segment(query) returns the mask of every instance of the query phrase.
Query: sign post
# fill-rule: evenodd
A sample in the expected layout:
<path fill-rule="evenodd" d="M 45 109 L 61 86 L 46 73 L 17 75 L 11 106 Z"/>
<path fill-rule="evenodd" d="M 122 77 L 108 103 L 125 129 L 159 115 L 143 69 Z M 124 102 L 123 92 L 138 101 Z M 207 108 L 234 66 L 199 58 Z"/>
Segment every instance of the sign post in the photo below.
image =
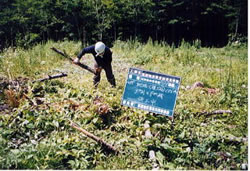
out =
<path fill-rule="evenodd" d="M 173 118 L 174 110 L 179 90 L 181 79 L 182 78 L 174 76 L 153 72 L 139 69 L 135 68 L 130 68 L 128 74 L 126 84 L 123 95 L 121 104 L 126 106 L 140 109 L 154 113 L 161 114 Z"/>

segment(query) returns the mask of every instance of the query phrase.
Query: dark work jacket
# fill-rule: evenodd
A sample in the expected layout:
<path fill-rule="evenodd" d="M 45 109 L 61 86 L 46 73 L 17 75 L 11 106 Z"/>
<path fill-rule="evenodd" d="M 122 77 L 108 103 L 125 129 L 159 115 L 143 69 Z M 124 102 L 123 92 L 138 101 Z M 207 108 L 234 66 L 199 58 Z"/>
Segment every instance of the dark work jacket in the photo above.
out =
<path fill-rule="evenodd" d="M 89 53 L 93 55 L 97 64 L 100 66 L 106 68 L 104 67 L 110 66 L 110 65 L 112 61 L 112 54 L 111 50 L 106 45 L 105 50 L 103 57 L 99 56 L 96 56 L 97 53 L 95 51 L 95 46 L 93 45 L 82 49 L 80 53 L 79 53 L 77 57 L 78 57 L 80 60 L 82 56 L 86 54 L 90 54 Z"/>

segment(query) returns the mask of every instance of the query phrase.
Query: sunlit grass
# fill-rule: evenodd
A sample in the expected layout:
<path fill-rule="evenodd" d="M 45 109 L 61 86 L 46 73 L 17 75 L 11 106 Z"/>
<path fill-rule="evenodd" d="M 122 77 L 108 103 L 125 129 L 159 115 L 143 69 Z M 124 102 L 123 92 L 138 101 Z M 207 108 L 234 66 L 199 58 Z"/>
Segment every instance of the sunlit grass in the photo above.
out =
<path fill-rule="evenodd" d="M 54 47 L 52 46 L 60 47 L 67 50 L 70 54 L 73 50 L 74 52 L 78 50 L 79 50 L 80 43 L 70 42 L 59 42 L 57 43 L 50 41 L 45 44 L 39 44 L 27 50 L 17 47 L 19 48 L 13 48 L 5 49 L 3 53 L 1 54 L 0 63 L 1 63 L 0 74 L 12 79 L 21 76 L 36 77 L 45 73 L 47 73 L 54 68 L 63 64 L 64 61 L 62 57 L 58 55 L 49 48 Z"/>
<path fill-rule="evenodd" d="M 0 56 L 1 67 L 0 74 L 11 79 L 17 77 L 40 78 L 45 75 L 53 73 L 59 70 L 68 73 L 67 77 L 56 80 L 41 83 L 29 84 L 29 97 L 35 101 L 37 96 L 43 94 L 40 100 L 45 104 L 42 109 L 36 109 L 26 100 L 22 101 L 13 116 L 17 115 L 17 119 L 11 121 L 12 115 L 0 115 L 0 167 L 5 169 L 152 169 L 152 163 L 149 159 L 148 152 L 153 149 L 156 153 L 156 159 L 160 169 L 227 169 L 241 169 L 241 165 L 247 162 L 247 143 L 236 141 L 231 142 L 230 137 L 247 137 L 247 119 L 248 115 L 247 100 L 247 47 L 243 45 L 229 45 L 223 48 L 204 48 L 200 46 L 200 42 L 196 41 L 192 44 L 183 41 L 179 47 L 175 47 L 162 42 L 154 42 L 150 39 L 146 44 L 136 41 L 116 41 L 112 47 L 113 55 L 112 65 L 117 84 L 117 88 L 111 88 L 103 70 L 101 81 L 97 89 L 93 89 L 92 74 L 72 64 L 49 48 L 54 47 L 67 52 L 72 57 L 77 55 L 81 48 L 79 42 L 50 42 L 38 45 L 28 50 L 20 49 L 7 49 Z M 141 110 L 121 106 L 121 100 L 129 67 L 137 67 L 143 69 L 181 77 L 181 87 L 177 100 L 173 122 L 165 116 L 152 114 Z M 85 129 L 115 146 L 122 153 L 118 155 L 106 154 L 99 144 L 83 135 L 70 127 L 67 121 L 69 118 Z M 97 113 L 92 100 L 97 96 L 103 98 L 103 103 L 108 104 L 112 111 L 104 118 Z M 209 112 L 220 109 L 232 111 L 232 114 L 225 114 L 206 117 L 197 114 L 205 111 Z M 144 135 L 145 131 L 144 124 L 146 120 L 150 122 L 150 129 L 153 135 L 152 139 L 146 139 Z M 184 89 L 198 81 L 203 82 L 205 87 L 191 90 Z M 90 55 L 86 55 L 81 61 L 92 67 L 94 58 Z M 210 94 L 205 90 L 209 88 L 218 89 L 218 93 Z M 81 104 L 83 108 L 74 109 L 70 107 L 73 103 Z M 21 147 L 15 147 L 16 139 L 24 142 Z M 34 88 L 41 91 L 37 94 L 33 93 Z M 221 155 L 227 155 L 232 157 L 226 157 Z"/>

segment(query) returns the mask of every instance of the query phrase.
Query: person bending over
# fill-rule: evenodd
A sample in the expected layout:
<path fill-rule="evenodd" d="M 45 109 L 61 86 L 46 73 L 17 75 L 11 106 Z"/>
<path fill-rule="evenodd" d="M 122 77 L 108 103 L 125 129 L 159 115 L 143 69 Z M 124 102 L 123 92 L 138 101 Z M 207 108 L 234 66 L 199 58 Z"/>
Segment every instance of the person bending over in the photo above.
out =
<path fill-rule="evenodd" d="M 96 89 L 101 79 L 101 72 L 103 68 L 105 71 L 108 82 L 114 87 L 116 86 L 115 78 L 113 74 L 112 67 L 111 62 L 112 64 L 112 52 L 109 47 L 105 46 L 106 45 L 102 42 L 98 42 L 94 45 L 93 45 L 83 48 L 74 60 L 74 63 L 79 63 L 81 58 L 86 54 L 91 54 L 93 55 L 95 60 L 94 67 L 94 68 L 96 72 L 95 76 L 93 78 L 93 82 Z"/>

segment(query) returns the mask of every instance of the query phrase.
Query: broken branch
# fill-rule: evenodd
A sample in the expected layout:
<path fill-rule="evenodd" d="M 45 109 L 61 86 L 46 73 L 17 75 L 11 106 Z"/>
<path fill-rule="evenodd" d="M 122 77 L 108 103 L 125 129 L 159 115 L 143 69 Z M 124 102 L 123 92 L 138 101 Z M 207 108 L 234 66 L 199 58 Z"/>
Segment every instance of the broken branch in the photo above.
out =
<path fill-rule="evenodd" d="M 40 79 L 33 81 L 33 83 L 36 82 L 42 82 L 48 80 L 59 78 L 68 76 L 66 75 L 68 74 L 62 73 L 61 74 L 53 75 L 52 76 L 48 75 L 48 77 Z"/>
<path fill-rule="evenodd" d="M 69 120 L 71 124 L 69 125 L 72 127 L 78 130 L 90 138 L 98 142 L 99 143 L 100 143 L 117 154 L 118 152 L 119 154 L 119 151 L 115 149 L 116 148 L 106 142 L 100 138 L 85 130 L 81 128 L 76 124 L 72 121 L 70 120 Z"/>
<path fill-rule="evenodd" d="M 64 52 L 60 51 L 62 50 L 57 49 L 54 47 L 51 48 L 51 49 L 61 55 L 65 57 L 71 61 L 72 62 L 75 60 L 72 58 Z M 94 74 L 96 74 L 96 71 L 88 66 L 82 63 L 78 63 L 76 64 L 75 62 L 74 64 L 79 66 L 84 69 Z"/>
<path fill-rule="evenodd" d="M 198 116 L 210 116 L 220 114 L 229 113 L 227 114 L 232 114 L 232 111 L 230 110 L 214 110 L 216 111 L 208 112 L 204 112 L 198 113 Z"/>

